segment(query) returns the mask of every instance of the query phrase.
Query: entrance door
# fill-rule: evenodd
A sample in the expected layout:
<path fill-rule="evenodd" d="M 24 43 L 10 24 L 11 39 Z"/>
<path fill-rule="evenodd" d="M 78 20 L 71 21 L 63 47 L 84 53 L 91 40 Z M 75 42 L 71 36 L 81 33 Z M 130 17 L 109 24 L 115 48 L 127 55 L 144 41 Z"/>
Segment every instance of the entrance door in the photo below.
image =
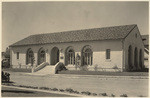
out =
<path fill-rule="evenodd" d="M 51 51 L 51 65 L 55 65 L 58 61 L 59 63 L 59 49 L 56 47 L 54 47 Z"/>

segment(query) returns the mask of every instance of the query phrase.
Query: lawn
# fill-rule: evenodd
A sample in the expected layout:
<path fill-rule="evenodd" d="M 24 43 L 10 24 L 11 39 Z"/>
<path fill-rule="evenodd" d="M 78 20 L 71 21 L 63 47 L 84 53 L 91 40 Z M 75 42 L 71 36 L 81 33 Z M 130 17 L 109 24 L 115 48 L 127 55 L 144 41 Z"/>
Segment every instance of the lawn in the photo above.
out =
<path fill-rule="evenodd" d="M 71 74 L 84 75 L 103 75 L 116 76 L 148 76 L 148 72 L 107 72 L 93 71 L 74 71 L 76 70 L 72 71 L 74 70 L 70 71 L 69 70 L 65 71 L 59 71 L 58 74 Z"/>
<path fill-rule="evenodd" d="M 26 73 L 21 73 L 11 72 L 10 74 L 11 81 L 12 81 L 17 85 L 23 85 L 39 87 L 45 87 L 61 89 L 71 88 L 80 92 L 87 91 L 98 94 L 102 93 L 106 93 L 110 96 L 112 94 L 116 95 L 114 96 L 119 96 L 123 94 L 127 94 L 130 97 L 144 96 L 148 96 L 148 80 L 149 82 L 148 76 L 130 76 L 132 77 L 124 76 L 119 77 L 113 76 L 110 77 L 106 75 L 105 76 L 99 75 L 95 75 L 91 76 L 87 75 L 88 76 L 82 75 L 60 75 L 62 74 L 56 75 L 47 75 L 43 76 L 33 75 L 29 75 Z"/>
<path fill-rule="evenodd" d="M 31 69 L 19 68 L 4 68 L 6 69 L 2 69 L 2 71 L 15 72 L 20 72 L 31 73 Z"/>

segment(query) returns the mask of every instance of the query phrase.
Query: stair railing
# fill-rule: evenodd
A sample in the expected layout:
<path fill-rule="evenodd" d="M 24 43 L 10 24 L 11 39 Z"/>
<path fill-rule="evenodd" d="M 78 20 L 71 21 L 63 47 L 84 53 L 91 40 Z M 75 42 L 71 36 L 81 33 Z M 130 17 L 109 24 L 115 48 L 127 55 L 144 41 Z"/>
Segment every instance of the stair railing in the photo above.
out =
<path fill-rule="evenodd" d="M 36 67 L 34 68 L 34 72 L 36 72 L 40 70 L 46 66 L 50 64 L 48 62 L 44 62 L 42 63 Z"/>

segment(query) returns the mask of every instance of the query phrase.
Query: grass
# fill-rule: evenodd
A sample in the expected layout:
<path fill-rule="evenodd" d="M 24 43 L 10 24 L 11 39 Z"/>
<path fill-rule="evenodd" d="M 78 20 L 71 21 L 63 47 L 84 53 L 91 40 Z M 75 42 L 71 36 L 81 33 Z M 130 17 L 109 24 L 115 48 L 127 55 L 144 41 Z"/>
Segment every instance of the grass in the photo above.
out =
<path fill-rule="evenodd" d="M 20 72 L 31 73 L 31 69 L 21 68 L 4 68 L 6 69 L 2 69 L 2 71 L 15 72 Z"/>
<path fill-rule="evenodd" d="M 66 70 L 68 71 L 61 71 L 57 73 L 60 74 L 71 74 L 84 75 L 103 75 L 116 76 L 148 76 L 148 72 L 107 72 L 93 71 L 80 71 L 82 70 L 78 71 L 72 70 L 73 71 Z"/>

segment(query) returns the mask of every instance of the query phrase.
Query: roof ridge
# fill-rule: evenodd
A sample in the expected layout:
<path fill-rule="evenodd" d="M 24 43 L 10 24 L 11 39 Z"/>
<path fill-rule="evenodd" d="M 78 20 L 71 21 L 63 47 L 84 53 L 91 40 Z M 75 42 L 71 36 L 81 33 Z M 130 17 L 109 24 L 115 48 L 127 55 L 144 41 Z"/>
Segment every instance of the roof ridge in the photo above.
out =
<path fill-rule="evenodd" d="M 62 33 L 69 32 L 73 32 L 80 31 L 84 30 L 82 31 L 87 30 L 101 29 L 110 28 L 121 27 L 125 26 L 138 25 L 136 24 L 129 24 L 127 25 L 114 26 L 104 27 L 97 28 L 99 27 L 95 28 L 82 29 L 78 30 L 80 29 L 75 30 L 71 30 L 63 31 L 54 32 L 50 33 L 49 31 L 49 33 L 35 34 L 30 35 L 30 36 L 37 35 L 41 35 L 54 34 Z"/>

